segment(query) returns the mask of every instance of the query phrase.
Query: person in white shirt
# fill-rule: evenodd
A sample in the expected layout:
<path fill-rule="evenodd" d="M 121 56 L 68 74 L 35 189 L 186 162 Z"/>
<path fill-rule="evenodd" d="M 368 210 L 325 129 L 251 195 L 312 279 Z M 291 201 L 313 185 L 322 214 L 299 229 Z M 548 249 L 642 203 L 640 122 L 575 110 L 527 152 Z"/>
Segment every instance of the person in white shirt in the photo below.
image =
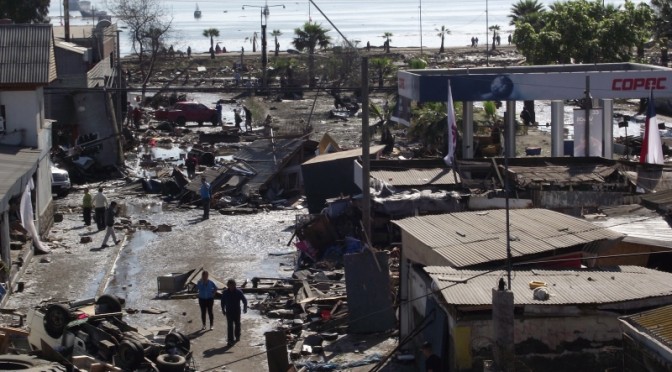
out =
<path fill-rule="evenodd" d="M 100 187 L 97 194 L 93 198 L 93 202 L 95 215 L 94 217 L 99 232 L 105 229 L 105 210 L 108 205 L 108 201 L 107 197 L 103 193 L 103 189 L 104 188 Z"/>

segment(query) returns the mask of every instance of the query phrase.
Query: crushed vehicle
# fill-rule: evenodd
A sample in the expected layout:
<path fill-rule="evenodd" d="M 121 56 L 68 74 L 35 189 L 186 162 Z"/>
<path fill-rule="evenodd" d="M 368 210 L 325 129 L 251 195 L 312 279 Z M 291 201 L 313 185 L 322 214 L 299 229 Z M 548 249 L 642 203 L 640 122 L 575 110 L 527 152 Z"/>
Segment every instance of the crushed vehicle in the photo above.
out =
<path fill-rule="evenodd" d="M 193 102 L 178 102 L 171 108 L 161 108 L 154 112 L 154 116 L 156 120 L 175 123 L 179 126 L 185 126 L 187 122 L 196 122 L 200 126 L 205 122 L 209 122 L 217 126 L 219 119 L 216 110 L 208 107 L 200 103 L 191 101 Z"/>
<path fill-rule="evenodd" d="M 68 303 L 49 303 L 30 310 L 26 319 L 29 332 L 27 339 L 33 349 L 40 350 L 43 358 L 81 369 L 92 364 L 109 365 L 109 370 L 169 372 L 190 370 L 193 364 L 189 338 L 171 328 L 154 332 L 131 326 L 122 320 L 122 308 L 123 300 L 113 295 L 103 295 L 95 299 L 91 299 Z"/>

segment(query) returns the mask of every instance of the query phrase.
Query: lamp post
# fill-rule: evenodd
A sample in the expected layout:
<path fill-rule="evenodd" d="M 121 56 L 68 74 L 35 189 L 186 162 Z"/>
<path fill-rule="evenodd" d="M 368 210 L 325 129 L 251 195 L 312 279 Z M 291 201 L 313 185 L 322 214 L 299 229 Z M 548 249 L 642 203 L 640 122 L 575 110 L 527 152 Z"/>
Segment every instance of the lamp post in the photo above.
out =
<path fill-rule="evenodd" d="M 266 1 L 265 6 L 249 5 L 243 5 L 242 7 L 243 11 L 246 7 L 260 8 L 260 12 L 261 34 L 262 38 L 261 42 L 262 46 L 261 57 L 262 69 L 263 73 L 262 78 L 262 87 L 266 87 L 267 61 L 268 63 L 267 54 L 267 38 L 266 33 L 267 23 L 267 19 L 270 13 L 269 7 L 280 7 L 285 8 L 285 4 L 273 5 L 269 6 Z"/>

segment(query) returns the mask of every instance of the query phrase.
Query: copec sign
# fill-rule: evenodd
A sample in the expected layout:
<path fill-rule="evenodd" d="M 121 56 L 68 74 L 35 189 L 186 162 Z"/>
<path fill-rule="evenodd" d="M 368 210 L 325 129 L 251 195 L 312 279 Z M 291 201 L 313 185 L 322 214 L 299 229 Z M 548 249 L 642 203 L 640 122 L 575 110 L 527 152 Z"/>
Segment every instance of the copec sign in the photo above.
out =
<path fill-rule="evenodd" d="M 446 101 L 448 81 L 450 84 L 454 101 L 478 101 L 497 100 L 501 101 L 540 100 L 562 100 L 579 99 L 585 97 L 586 77 L 590 77 L 590 93 L 594 99 L 618 99 L 647 98 L 652 90 L 656 98 L 672 97 L 672 69 L 631 70 L 625 71 L 554 72 L 533 73 L 535 72 L 507 73 L 506 69 L 501 69 L 503 73 L 485 74 L 440 74 L 435 72 L 428 74 L 412 71 L 399 71 L 398 78 L 400 95 L 418 102 L 431 102 Z"/>

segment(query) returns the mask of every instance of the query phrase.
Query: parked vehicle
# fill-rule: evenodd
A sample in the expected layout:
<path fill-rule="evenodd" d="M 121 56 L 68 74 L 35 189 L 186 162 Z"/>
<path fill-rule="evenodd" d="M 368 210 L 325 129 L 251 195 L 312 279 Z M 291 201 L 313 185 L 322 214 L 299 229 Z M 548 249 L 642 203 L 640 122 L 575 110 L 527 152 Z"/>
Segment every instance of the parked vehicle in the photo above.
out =
<path fill-rule="evenodd" d="M 61 197 L 67 196 L 69 194 L 71 187 L 71 183 L 68 172 L 65 170 L 58 168 L 51 164 L 52 189 L 52 193 L 54 193 Z"/>
<path fill-rule="evenodd" d="M 177 102 L 172 108 L 156 110 L 154 115 L 155 119 L 162 121 L 167 121 L 175 123 L 179 126 L 183 126 L 188 122 L 195 122 L 202 126 L 204 122 L 210 122 L 214 125 L 218 125 L 218 118 L 216 110 L 209 108 L 206 106 L 197 102 Z"/>

